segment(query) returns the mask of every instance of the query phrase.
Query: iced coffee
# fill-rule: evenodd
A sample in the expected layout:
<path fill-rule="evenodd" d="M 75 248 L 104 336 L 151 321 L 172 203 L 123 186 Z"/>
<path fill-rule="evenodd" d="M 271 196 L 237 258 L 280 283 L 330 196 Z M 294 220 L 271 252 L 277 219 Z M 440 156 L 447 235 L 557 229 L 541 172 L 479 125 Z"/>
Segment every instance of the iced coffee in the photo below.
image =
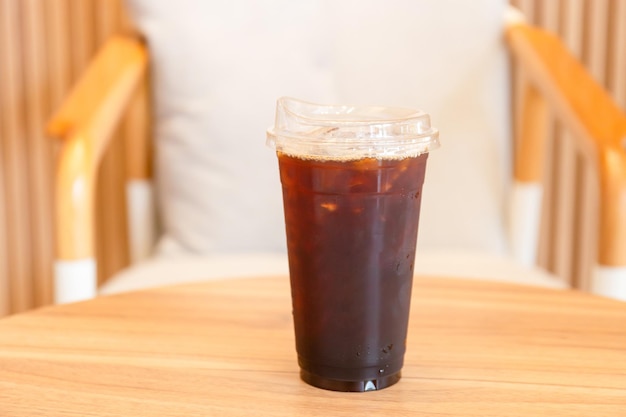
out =
<path fill-rule="evenodd" d="M 437 145 L 437 133 L 424 119 L 424 114 L 402 109 L 362 108 L 355 109 L 344 106 L 318 106 L 282 98 L 278 110 L 302 116 L 305 120 L 287 122 L 296 133 L 280 128 L 280 114 L 269 138 L 277 150 L 283 194 L 296 346 L 302 379 L 313 386 L 340 391 L 369 391 L 390 386 L 399 380 L 405 351 L 422 188 L 428 151 Z M 403 122 L 407 114 L 424 126 L 401 126 L 396 131 L 390 124 Z"/>

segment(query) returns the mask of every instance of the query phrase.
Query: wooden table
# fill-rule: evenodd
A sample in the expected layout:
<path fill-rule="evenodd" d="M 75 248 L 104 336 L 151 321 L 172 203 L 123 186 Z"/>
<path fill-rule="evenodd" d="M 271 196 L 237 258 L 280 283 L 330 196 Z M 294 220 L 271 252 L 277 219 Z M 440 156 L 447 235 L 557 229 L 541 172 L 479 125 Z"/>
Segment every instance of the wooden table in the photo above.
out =
<path fill-rule="evenodd" d="M 82 303 L 52 307 L 0 320 L 0 417 L 25 416 L 354 416 L 365 415 L 388 416 L 626 416 L 626 304 L 580 293 L 475 281 L 418 278 L 415 284 L 407 353 L 401 382 L 378 392 L 338 393 L 311 387 L 299 380 L 293 336 L 288 278 L 277 277 L 268 279 L 216 281 L 99 298 Z"/>

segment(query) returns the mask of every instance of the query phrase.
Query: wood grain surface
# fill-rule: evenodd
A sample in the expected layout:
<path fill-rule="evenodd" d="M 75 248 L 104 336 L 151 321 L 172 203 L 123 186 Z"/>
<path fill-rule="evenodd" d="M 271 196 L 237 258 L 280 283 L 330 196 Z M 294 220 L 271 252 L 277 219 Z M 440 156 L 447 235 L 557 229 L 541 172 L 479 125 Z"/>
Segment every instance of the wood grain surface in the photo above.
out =
<path fill-rule="evenodd" d="M 626 304 L 580 293 L 466 280 L 419 278 L 415 281 L 407 352 L 401 382 L 379 392 L 341 393 L 312 388 L 299 380 L 293 336 L 288 278 L 278 277 L 250 280 L 215 281 L 98 298 L 83 303 L 50 307 L 0 320 L 0 414 L 4 416 L 246 416 L 250 415 L 295 416 L 413 415 L 418 416 L 623 416 L 626 410 Z"/>

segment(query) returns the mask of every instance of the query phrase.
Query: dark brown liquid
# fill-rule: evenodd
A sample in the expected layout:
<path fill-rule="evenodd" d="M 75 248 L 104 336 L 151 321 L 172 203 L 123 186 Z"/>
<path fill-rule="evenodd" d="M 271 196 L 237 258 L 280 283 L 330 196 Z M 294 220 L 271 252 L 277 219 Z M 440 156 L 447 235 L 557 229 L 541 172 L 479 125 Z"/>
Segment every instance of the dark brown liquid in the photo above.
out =
<path fill-rule="evenodd" d="M 327 161 L 300 159 L 278 153 L 283 191 L 296 343 L 303 378 L 309 383 L 329 389 L 356 391 L 381 388 L 397 381 L 404 357 L 421 197 L 427 154 L 398 160 L 363 159 L 356 161 Z"/>

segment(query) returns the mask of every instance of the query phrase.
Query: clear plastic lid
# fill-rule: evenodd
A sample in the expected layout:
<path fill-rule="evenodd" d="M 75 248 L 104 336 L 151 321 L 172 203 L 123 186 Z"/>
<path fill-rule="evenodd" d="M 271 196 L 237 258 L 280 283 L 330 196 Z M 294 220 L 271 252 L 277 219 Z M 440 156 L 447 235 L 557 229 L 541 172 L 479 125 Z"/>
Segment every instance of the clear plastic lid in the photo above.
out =
<path fill-rule="evenodd" d="M 403 108 L 372 106 L 324 105 L 310 103 L 287 97 L 277 99 L 275 123 L 267 132 L 267 145 L 283 153 L 301 158 L 316 159 L 349 160 L 366 158 L 389 159 L 399 159 L 418 155 L 439 147 L 438 130 L 430 125 L 430 115 L 418 110 Z"/>

